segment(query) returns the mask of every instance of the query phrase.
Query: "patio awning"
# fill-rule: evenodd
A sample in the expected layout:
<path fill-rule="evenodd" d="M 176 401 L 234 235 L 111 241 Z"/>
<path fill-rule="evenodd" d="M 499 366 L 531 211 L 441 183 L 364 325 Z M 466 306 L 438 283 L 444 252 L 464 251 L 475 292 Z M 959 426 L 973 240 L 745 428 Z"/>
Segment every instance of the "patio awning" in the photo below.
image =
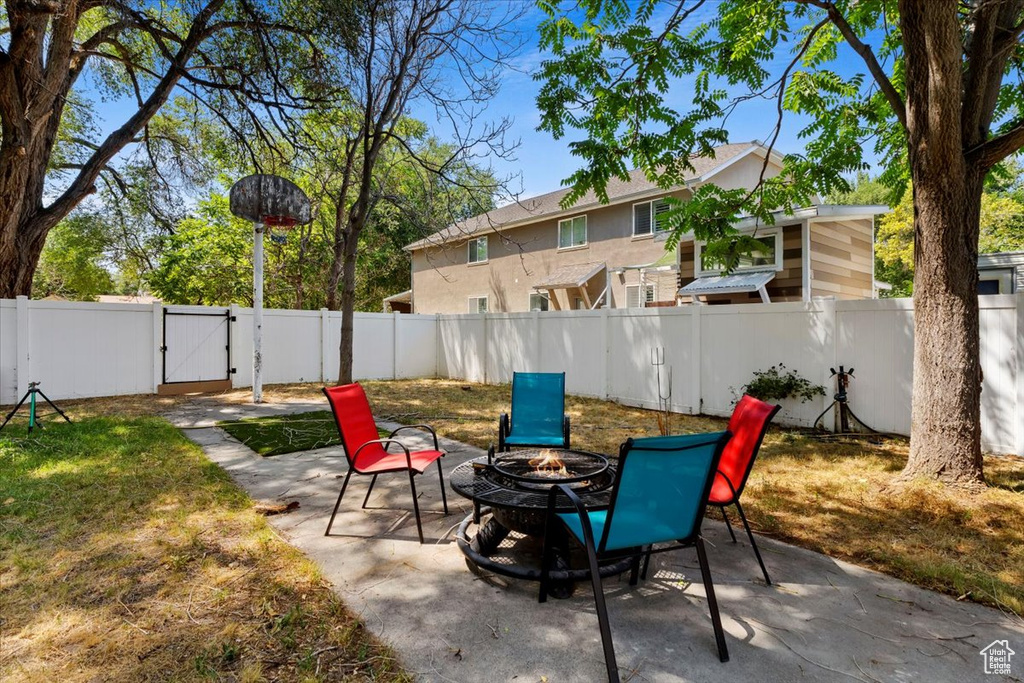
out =
<path fill-rule="evenodd" d="M 554 307 L 558 310 L 558 302 L 553 290 L 562 289 L 578 289 L 587 308 L 591 308 L 591 301 L 586 286 L 593 277 L 606 269 L 606 264 L 602 262 L 571 265 L 563 267 L 554 271 L 533 284 L 533 289 L 537 291 L 547 291 Z"/>
<path fill-rule="evenodd" d="M 771 303 L 765 287 L 775 276 L 776 272 L 755 272 L 720 276 L 707 276 L 698 278 L 681 288 L 678 293 L 680 296 L 692 296 L 694 303 L 698 303 L 698 297 L 704 295 L 740 293 L 747 292 L 759 292 L 763 303 Z"/>

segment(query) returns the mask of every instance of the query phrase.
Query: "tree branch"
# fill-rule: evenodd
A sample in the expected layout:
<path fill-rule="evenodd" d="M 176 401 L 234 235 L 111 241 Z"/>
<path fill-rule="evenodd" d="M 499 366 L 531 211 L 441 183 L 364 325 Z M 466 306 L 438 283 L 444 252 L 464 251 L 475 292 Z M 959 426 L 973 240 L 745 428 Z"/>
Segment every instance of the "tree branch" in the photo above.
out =
<path fill-rule="evenodd" d="M 882 68 L 870 47 L 861 40 L 846 19 L 833 2 L 827 2 L 823 0 L 795 0 L 800 4 L 811 5 L 826 11 L 830 20 L 837 28 L 850 46 L 864 61 L 870 72 L 903 128 L 907 130 L 906 106 L 903 100 Z"/>

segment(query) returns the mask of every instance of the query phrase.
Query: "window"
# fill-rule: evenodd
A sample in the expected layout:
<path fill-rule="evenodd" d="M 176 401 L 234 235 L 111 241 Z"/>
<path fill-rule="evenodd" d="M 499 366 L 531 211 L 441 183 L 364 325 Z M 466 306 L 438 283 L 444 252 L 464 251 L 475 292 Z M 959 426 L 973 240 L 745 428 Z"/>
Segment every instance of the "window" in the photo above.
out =
<path fill-rule="evenodd" d="M 482 296 L 468 297 L 468 312 L 471 314 L 488 313 L 488 297 L 486 295 Z"/>
<path fill-rule="evenodd" d="M 654 283 L 644 285 L 646 295 L 642 304 L 640 300 L 639 296 L 640 292 L 640 284 L 630 285 L 626 285 L 625 289 L 626 299 L 626 308 L 640 308 L 656 301 L 656 288 Z"/>
<path fill-rule="evenodd" d="M 781 227 L 769 230 L 760 230 L 752 236 L 767 245 L 766 249 L 752 252 L 751 254 L 741 256 L 733 272 L 782 270 L 782 232 Z M 697 270 L 696 276 L 719 274 L 722 270 L 721 265 L 704 258 L 704 242 L 695 242 L 695 263 L 699 264 Z"/>
<path fill-rule="evenodd" d="M 663 199 L 660 199 L 633 205 L 633 236 L 649 235 L 653 232 L 663 232 L 669 230 L 667 214 L 670 209 L 668 202 Z"/>
<path fill-rule="evenodd" d="M 586 310 L 586 306 L 584 301 L 581 297 L 576 297 L 574 303 L 574 308 L 577 310 Z"/>
<path fill-rule="evenodd" d="M 1007 269 L 1005 270 L 985 270 L 979 272 L 978 293 L 981 295 L 1000 294 L 1013 293 L 1013 275 L 1012 270 Z"/>
<path fill-rule="evenodd" d="M 572 218 L 561 220 L 558 224 L 559 233 L 558 240 L 558 248 L 563 249 L 582 246 L 587 244 L 587 219 L 586 214 Z"/>
<path fill-rule="evenodd" d="M 488 261 L 488 240 L 487 235 L 468 241 L 468 263 L 481 263 Z"/>
<path fill-rule="evenodd" d="M 529 297 L 529 311 L 549 311 L 549 298 L 547 295 L 538 293 L 531 293 Z"/>

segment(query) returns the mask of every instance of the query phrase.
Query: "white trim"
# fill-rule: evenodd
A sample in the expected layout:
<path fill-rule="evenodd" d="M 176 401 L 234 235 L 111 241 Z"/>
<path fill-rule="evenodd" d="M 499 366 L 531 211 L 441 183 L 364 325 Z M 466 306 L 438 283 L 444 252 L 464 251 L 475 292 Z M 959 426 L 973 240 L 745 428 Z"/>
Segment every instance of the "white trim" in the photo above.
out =
<path fill-rule="evenodd" d="M 667 229 L 657 229 L 656 216 L 654 209 L 654 204 L 659 201 L 669 198 L 670 194 L 667 193 L 659 197 L 655 197 L 643 201 L 631 203 L 631 214 L 632 226 L 631 239 L 637 239 L 652 238 L 659 234 L 665 234 L 670 231 Z M 640 234 L 636 233 L 636 207 L 646 203 L 649 207 L 649 215 L 651 232 Z M 666 205 L 670 207 L 669 203 L 665 202 Z"/>
<path fill-rule="evenodd" d="M 478 305 L 471 310 L 470 309 L 470 302 L 477 300 L 483 299 L 485 303 L 485 313 L 489 312 L 489 296 L 485 294 L 486 295 L 472 295 L 467 297 L 467 311 L 471 314 L 480 314 L 479 307 Z"/>
<path fill-rule="evenodd" d="M 483 235 L 471 239 L 467 241 L 467 265 L 475 265 L 487 263 L 489 260 L 489 250 L 488 235 Z M 484 241 L 487 257 L 481 260 L 470 260 L 470 254 L 471 247 L 474 243 L 478 244 L 482 240 Z"/>
<path fill-rule="evenodd" d="M 586 213 L 572 215 L 557 221 L 556 228 L 556 243 L 558 251 L 566 251 L 585 247 L 589 245 L 589 223 Z M 563 247 L 561 243 L 561 227 L 563 223 L 574 221 L 579 218 L 584 218 L 584 242 Z"/>
<path fill-rule="evenodd" d="M 772 236 L 775 240 L 775 263 L 771 265 L 744 267 L 738 266 L 733 272 L 740 273 L 766 271 L 772 271 L 777 272 L 783 270 L 784 261 L 783 254 L 783 230 L 784 226 L 774 226 L 770 228 L 763 228 L 759 231 L 751 230 L 745 230 L 740 232 L 749 233 L 761 241 Z M 722 274 L 722 269 L 702 269 L 702 253 L 705 241 L 694 240 L 694 271 L 697 278 L 707 276 L 718 275 Z"/>
<path fill-rule="evenodd" d="M 1009 294 L 1013 293 L 1013 280 L 1014 272 L 1012 268 L 1004 269 L 988 269 L 979 271 L 979 283 L 985 281 L 995 281 L 999 283 L 998 294 Z"/>
<path fill-rule="evenodd" d="M 545 312 L 551 309 L 550 295 L 546 292 L 538 291 L 530 291 L 528 294 L 527 311 L 532 312 Z M 546 301 L 548 308 L 546 309 L 534 309 L 532 305 L 532 299 L 535 295 Z"/>

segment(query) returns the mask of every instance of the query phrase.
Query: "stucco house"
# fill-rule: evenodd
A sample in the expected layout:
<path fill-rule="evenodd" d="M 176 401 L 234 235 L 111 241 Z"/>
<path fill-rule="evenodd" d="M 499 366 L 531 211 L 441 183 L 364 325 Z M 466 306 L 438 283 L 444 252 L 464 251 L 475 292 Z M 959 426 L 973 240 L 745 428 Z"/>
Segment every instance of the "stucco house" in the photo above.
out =
<path fill-rule="evenodd" d="M 778 214 L 772 227 L 743 219 L 735 226 L 772 245 L 769 249 L 746 260 L 728 277 L 702 262 L 702 243 L 686 236 L 675 250 L 666 251 L 667 231 L 660 228 L 659 217 L 667 210 L 666 195 L 685 200 L 701 184 L 712 182 L 723 188 L 750 188 L 758 181 L 767 157 L 767 176 L 777 175 L 781 169 L 782 158 L 757 142 L 719 145 L 713 157 L 691 157 L 693 172 L 683 185 L 666 192 L 646 179 L 641 171 L 633 171 L 629 182 L 611 180 L 605 205 L 590 193 L 567 210 L 559 205 L 567 188 L 504 206 L 449 227 L 404 248 L 411 253 L 412 310 L 417 313 L 473 313 L 611 307 L 671 306 L 694 302 L 714 304 L 753 301 L 807 301 L 812 297 L 871 298 L 873 294 L 873 218 L 889 207 L 814 205 L 788 215 Z"/>

